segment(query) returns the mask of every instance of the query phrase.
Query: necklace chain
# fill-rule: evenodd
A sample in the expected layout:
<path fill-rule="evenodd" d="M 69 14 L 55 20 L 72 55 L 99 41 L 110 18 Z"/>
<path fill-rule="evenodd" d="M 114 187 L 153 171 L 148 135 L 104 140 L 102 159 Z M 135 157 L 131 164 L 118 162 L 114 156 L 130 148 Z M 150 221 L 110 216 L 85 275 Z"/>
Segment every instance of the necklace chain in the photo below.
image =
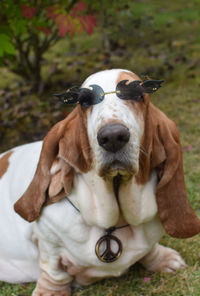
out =
<path fill-rule="evenodd" d="M 114 226 L 107 229 L 105 229 L 106 234 L 100 238 L 97 242 L 95 246 L 95 251 L 97 258 L 101 261 L 105 263 L 110 263 L 115 261 L 121 256 L 122 250 L 123 250 L 121 241 L 115 236 L 111 234 L 116 230 L 121 229 L 129 226 L 129 224 L 125 224 L 127 225 L 117 226 L 119 227 Z M 111 241 L 115 241 L 116 245 L 117 243 L 118 248 L 116 252 L 112 251 L 111 246 Z M 80 213 L 80 210 L 66 197 L 69 203 Z M 105 250 L 102 252 L 100 251 L 102 244 L 105 245 Z"/>
<path fill-rule="evenodd" d="M 127 227 L 130 225 L 128 224 L 120 226 L 117 226 L 119 227 L 114 226 L 104 230 L 107 232 L 105 233 L 109 235 L 110 234 L 116 230 Z M 71 205 L 80 213 L 80 210 L 72 203 L 70 199 L 66 196 L 66 198 Z"/>

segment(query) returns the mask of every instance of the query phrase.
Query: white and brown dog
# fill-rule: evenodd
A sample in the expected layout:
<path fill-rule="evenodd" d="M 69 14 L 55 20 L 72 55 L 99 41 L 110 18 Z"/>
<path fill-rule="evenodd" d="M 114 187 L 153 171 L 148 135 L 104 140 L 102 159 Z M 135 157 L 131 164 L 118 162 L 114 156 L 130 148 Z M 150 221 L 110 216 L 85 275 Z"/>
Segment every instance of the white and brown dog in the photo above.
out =
<path fill-rule="evenodd" d="M 142 80 L 136 75 L 126 70 L 117 69 L 100 72 L 90 76 L 81 87 L 89 90 L 97 88 L 94 97 L 99 95 L 100 100 L 87 105 L 87 95 L 84 94 L 83 104 L 79 104 L 64 120 L 56 124 L 45 137 L 44 142 L 36 142 L 18 147 L 0 156 L 0 280 L 12 283 L 34 281 L 38 281 L 32 295 L 70 295 L 70 286 L 73 280 L 83 286 L 106 277 L 119 276 L 138 260 L 150 270 L 169 272 L 185 267 L 184 261 L 176 251 L 157 244 L 165 231 L 171 236 L 182 238 L 190 237 L 200 232 L 200 222 L 190 206 L 185 188 L 179 137 L 175 124 L 150 103 L 148 91 L 141 93 Z M 134 81 L 135 93 L 130 94 L 130 87 L 126 93 L 126 87 Z M 125 90 L 125 97 L 121 96 L 118 84 Z"/>

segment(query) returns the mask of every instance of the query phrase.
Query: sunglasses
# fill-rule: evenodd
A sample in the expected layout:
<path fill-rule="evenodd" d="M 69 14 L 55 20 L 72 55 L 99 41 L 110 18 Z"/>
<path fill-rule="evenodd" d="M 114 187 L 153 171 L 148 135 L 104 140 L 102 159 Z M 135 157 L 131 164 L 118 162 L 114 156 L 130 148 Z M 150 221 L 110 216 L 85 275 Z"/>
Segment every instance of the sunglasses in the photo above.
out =
<path fill-rule="evenodd" d="M 93 84 L 87 88 L 83 88 L 73 87 L 62 93 L 53 95 L 57 97 L 67 104 L 79 104 L 83 107 L 89 107 L 89 106 L 101 103 L 104 99 L 106 95 L 116 93 L 117 97 L 123 100 L 141 101 L 145 93 L 152 93 L 158 90 L 161 86 L 164 80 L 147 80 L 143 82 L 138 80 L 131 82 L 127 84 L 128 80 L 121 80 L 117 85 L 115 91 L 108 92 L 104 92 L 104 91 L 99 85 Z"/>

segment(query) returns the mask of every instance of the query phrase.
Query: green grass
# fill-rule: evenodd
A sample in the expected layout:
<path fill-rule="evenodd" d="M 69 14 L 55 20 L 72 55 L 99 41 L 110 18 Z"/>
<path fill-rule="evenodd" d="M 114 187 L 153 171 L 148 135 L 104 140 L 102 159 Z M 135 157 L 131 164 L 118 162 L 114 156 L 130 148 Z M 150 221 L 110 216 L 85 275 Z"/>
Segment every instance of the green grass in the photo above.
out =
<path fill-rule="evenodd" d="M 142 21 L 139 27 L 130 24 L 120 31 L 117 36 L 117 40 L 120 46 L 124 47 L 122 54 L 112 50 L 109 58 L 102 48 L 100 35 L 98 31 L 92 36 L 77 37 L 71 42 L 63 40 L 47 52 L 42 74 L 45 79 L 49 78 L 50 70 L 53 64 L 57 69 L 51 78 L 52 88 L 39 99 L 31 98 L 34 102 L 32 110 L 29 115 L 24 115 L 15 121 L 16 126 L 6 131 L 0 129 L 4 135 L 2 149 L 17 144 L 21 144 L 24 140 L 19 135 L 25 133 L 24 128 L 32 135 L 32 131 L 35 127 L 34 122 L 34 116 L 39 116 L 40 109 L 48 113 L 40 118 L 43 123 L 41 128 L 45 133 L 54 122 L 55 118 L 49 115 L 47 101 L 49 94 L 59 90 L 59 81 L 61 80 L 78 85 L 91 73 L 108 68 L 127 68 L 138 73 L 147 73 L 154 79 L 165 79 L 165 83 L 158 93 L 152 95 L 152 102 L 176 122 L 180 132 L 182 144 L 186 185 L 191 203 L 196 212 L 200 217 L 200 90 L 200 60 L 199 56 L 200 48 L 199 22 L 200 4 L 199 0 L 163 1 L 157 0 L 153 1 L 147 0 L 145 1 L 132 1 L 131 10 L 135 20 L 141 19 Z M 107 279 L 85 288 L 73 289 L 73 296 L 116 296 L 120 295 L 129 296 L 200 296 L 200 235 L 191 238 L 183 240 L 174 239 L 166 236 L 160 241 L 165 245 L 174 248 L 180 252 L 188 265 L 187 269 L 179 271 L 175 274 L 154 274 L 145 270 L 139 265 L 133 266 L 126 274 L 119 278 Z M 15 285 L 0 283 L 0 296 L 30 296 L 35 284 Z M 16 92 L 16 77 L 6 69 L 1 70 L 2 77 L 0 87 L 8 87 L 12 85 L 11 91 Z M 6 109 L 4 119 L 13 120 L 12 112 Z M 149 282 L 143 281 L 146 277 L 150 278 Z M 16 97 L 13 105 L 17 105 Z"/>

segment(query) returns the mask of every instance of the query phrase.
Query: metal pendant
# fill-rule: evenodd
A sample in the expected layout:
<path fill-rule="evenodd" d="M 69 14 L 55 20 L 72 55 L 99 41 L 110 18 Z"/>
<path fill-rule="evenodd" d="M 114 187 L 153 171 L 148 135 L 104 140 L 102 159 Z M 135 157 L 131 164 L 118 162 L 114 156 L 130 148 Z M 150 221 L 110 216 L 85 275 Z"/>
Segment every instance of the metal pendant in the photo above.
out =
<path fill-rule="evenodd" d="M 95 248 L 95 252 L 99 260 L 105 263 L 110 263 L 115 261 L 121 256 L 122 250 L 122 244 L 120 240 L 115 236 L 108 232 L 108 233 L 100 238 L 97 242 Z M 114 252 L 111 248 L 111 242 L 113 241 L 117 244 L 118 248 L 118 250 Z M 105 246 L 104 250 L 100 252 L 100 247 L 103 245 L 101 244 L 105 244 Z"/>

